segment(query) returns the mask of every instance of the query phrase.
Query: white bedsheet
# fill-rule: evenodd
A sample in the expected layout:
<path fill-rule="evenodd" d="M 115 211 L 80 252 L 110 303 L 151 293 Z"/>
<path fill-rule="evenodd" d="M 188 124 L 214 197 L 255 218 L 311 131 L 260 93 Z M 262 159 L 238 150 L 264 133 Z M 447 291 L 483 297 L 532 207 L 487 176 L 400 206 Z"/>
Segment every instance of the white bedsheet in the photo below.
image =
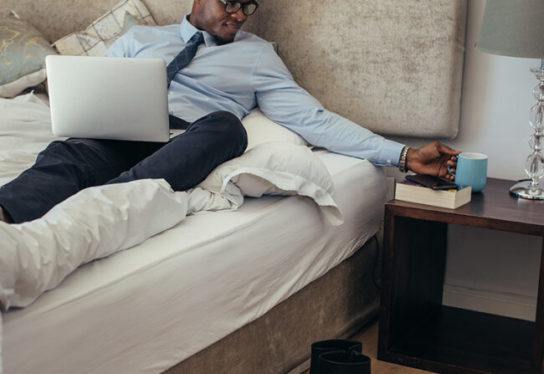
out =
<path fill-rule="evenodd" d="M 175 227 L 158 235 L 131 249 L 85 265 L 67 278 L 59 287 L 45 294 L 29 307 L 3 314 L 3 357 L 5 373 L 158 373 L 209 345 L 258 317 L 350 255 L 377 231 L 383 210 L 384 186 L 382 173 L 367 162 L 325 152 L 317 152 L 333 176 L 336 186 L 336 199 L 345 218 L 343 226 L 335 227 L 319 213 L 318 207 L 310 200 L 299 196 L 250 199 L 236 212 L 204 213 L 189 217 Z M 289 228 L 284 225 L 287 216 L 290 223 Z"/>

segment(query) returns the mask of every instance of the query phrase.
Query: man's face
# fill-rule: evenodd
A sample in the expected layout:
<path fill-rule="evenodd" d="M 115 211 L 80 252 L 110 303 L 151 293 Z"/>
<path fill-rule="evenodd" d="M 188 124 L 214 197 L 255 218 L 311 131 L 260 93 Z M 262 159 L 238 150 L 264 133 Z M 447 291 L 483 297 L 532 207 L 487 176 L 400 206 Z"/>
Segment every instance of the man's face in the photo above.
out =
<path fill-rule="evenodd" d="M 230 14 L 225 11 L 225 6 L 220 0 L 195 0 L 192 12 L 189 19 L 192 24 L 199 29 L 206 31 L 213 36 L 219 44 L 225 44 L 233 41 L 236 34 L 247 19 L 247 16 L 243 13 L 242 9 L 235 13 Z M 240 3 L 245 3 L 251 0 L 241 0 Z"/>

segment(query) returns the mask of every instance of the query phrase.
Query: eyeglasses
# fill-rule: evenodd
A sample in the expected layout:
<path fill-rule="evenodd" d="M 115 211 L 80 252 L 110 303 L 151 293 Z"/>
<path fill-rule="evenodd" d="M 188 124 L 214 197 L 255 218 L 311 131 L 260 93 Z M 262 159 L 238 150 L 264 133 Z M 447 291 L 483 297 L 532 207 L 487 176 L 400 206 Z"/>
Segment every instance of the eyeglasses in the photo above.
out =
<path fill-rule="evenodd" d="M 256 0 L 251 0 L 247 2 L 242 3 L 238 1 L 234 1 L 218 0 L 225 5 L 225 12 L 231 14 L 238 12 L 241 9 L 246 16 L 250 16 L 255 13 L 259 5 Z"/>

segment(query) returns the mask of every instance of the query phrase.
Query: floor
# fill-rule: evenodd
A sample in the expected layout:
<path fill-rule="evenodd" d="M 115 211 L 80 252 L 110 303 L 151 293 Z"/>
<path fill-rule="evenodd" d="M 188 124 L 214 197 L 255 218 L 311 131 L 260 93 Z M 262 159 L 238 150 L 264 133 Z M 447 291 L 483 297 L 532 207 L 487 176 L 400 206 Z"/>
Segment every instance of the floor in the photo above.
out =
<path fill-rule="evenodd" d="M 378 322 L 376 322 L 366 329 L 352 338 L 354 340 L 361 341 L 363 344 L 363 353 L 371 358 L 371 370 L 372 374 L 429 374 L 430 372 L 394 364 L 377 360 L 378 334 Z M 300 374 L 309 374 L 308 370 Z"/>

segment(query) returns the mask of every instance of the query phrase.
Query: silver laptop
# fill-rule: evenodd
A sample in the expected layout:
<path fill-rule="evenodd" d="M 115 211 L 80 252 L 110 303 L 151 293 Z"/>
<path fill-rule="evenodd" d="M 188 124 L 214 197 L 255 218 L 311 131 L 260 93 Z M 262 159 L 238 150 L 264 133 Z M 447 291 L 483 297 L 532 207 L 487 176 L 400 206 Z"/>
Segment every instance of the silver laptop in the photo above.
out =
<path fill-rule="evenodd" d="M 57 136 L 120 140 L 166 142 L 170 139 L 166 76 L 166 65 L 162 59 L 149 59 L 51 55 L 46 57 L 46 63 L 53 134 Z"/>

